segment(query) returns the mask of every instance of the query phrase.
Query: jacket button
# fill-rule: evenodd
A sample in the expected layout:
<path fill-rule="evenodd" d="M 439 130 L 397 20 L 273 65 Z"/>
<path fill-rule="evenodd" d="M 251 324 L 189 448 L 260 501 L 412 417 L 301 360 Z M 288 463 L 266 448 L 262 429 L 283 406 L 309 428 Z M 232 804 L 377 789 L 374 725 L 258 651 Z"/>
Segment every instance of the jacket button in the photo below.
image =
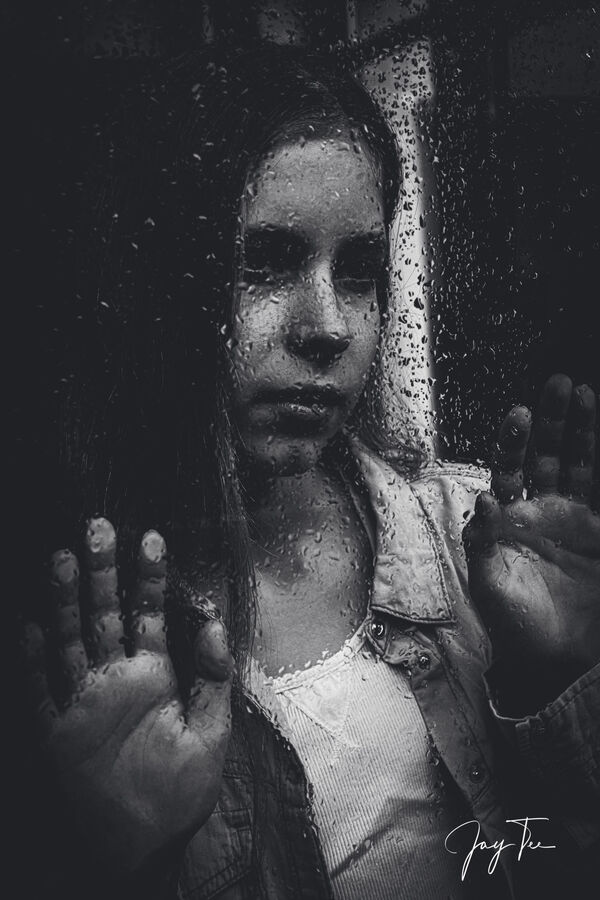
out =
<path fill-rule="evenodd" d="M 469 770 L 469 776 L 470 780 L 474 783 L 478 783 L 482 781 L 485 775 L 484 769 L 480 763 L 474 763 Z"/>
<path fill-rule="evenodd" d="M 379 639 L 383 638 L 385 631 L 385 627 L 384 623 L 379 620 L 375 619 L 371 622 L 370 629 L 371 633 L 374 638 Z"/>
<path fill-rule="evenodd" d="M 430 664 L 430 656 L 426 653 L 420 653 L 418 657 L 418 664 L 421 669 L 425 670 L 429 668 Z"/>

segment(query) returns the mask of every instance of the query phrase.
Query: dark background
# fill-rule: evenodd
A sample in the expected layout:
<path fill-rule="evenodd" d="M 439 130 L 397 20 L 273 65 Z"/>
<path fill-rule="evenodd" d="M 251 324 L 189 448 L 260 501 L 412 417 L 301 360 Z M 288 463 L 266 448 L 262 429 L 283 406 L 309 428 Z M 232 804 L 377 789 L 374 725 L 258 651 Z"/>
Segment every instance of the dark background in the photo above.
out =
<path fill-rule="evenodd" d="M 555 370 L 599 386 L 596 272 L 600 239 L 600 15 L 593 3 L 580 0 L 499 0 L 483 4 L 470 0 L 364 0 L 355 4 L 362 27 L 358 40 L 348 40 L 347 3 L 230 2 L 201 3 L 188 0 L 102 0 L 37 3 L 29 1 L 7 7 L 2 52 L 7 93 L 3 116 L 7 126 L 10 253 L 10 301 L 25 348 L 16 360 L 15 386 L 18 405 L 27 395 L 27 432 L 51 410 L 44 393 L 57 373 L 45 369 L 45 354 L 55 335 L 74 328 L 62 318 L 69 269 L 78 262 L 69 257 L 101 118 L 150 59 L 174 55 L 209 40 L 249 41 L 272 23 L 272 38 L 325 50 L 345 46 L 359 60 L 422 35 L 431 38 L 436 76 L 436 101 L 433 129 L 437 162 L 435 173 L 441 237 L 438 250 L 440 279 L 432 295 L 432 310 L 440 318 L 434 334 L 439 417 L 443 456 L 489 460 L 490 440 L 500 416 L 512 402 L 532 403 L 544 379 Z"/>
<path fill-rule="evenodd" d="M 546 376 L 560 370 L 600 388 L 597 274 L 600 242 L 600 13 L 592 3 L 544 0 L 486 3 L 433 0 L 429 3 L 397 2 L 395 21 L 368 29 L 358 42 L 349 40 L 346 3 L 309 4 L 278 37 L 322 49 L 344 47 L 358 59 L 422 35 L 432 39 L 437 95 L 432 132 L 436 157 L 437 207 L 440 221 L 439 280 L 432 297 L 432 312 L 440 317 L 434 333 L 438 403 L 443 455 L 488 462 L 499 417 L 514 402 L 532 403 Z M 68 378 L 69 345 L 83 339 L 73 312 L 71 272 L 78 267 L 76 232 L 86 213 L 87 185 L 103 123 L 127 86 L 152 59 L 174 55 L 208 39 L 249 40 L 258 34 L 259 12 L 271 11 L 276 32 L 278 4 L 217 2 L 211 6 L 190 0 L 143 0 L 14 2 L 5 6 L 2 32 L 3 144 L 5 159 L 6 292 L 2 307 L 6 331 L 8 435 L 14 452 L 6 469 L 9 524 L 18 544 L 7 556 L 15 578 L 4 602 L 22 609 L 22 567 L 33 565 L 30 535 L 44 531 L 48 517 L 37 499 L 36 475 L 57 428 L 55 399 L 62 378 Z M 40 819 L 36 795 L 44 786 L 43 775 L 24 785 L 20 713 L 10 701 L 15 699 L 14 667 L 7 683 L 8 741 L 16 756 L 8 769 L 8 814 L 12 866 L 19 886 L 14 896 L 36 897 L 34 872 L 48 865 L 53 831 L 60 842 L 60 808 L 52 820 Z M 14 644 L 14 632 L 7 628 L 4 645 Z"/>

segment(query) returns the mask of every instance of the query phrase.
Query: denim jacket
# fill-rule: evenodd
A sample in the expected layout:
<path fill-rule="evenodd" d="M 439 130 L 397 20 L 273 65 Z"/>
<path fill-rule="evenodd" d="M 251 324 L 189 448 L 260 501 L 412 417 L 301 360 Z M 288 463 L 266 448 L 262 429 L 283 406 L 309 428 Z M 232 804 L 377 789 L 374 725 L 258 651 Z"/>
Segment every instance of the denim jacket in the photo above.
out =
<path fill-rule="evenodd" d="M 543 843 L 557 844 L 557 851 L 529 852 L 518 862 L 515 847 L 501 851 L 494 874 L 472 874 L 471 889 L 474 897 L 559 896 L 561 876 L 569 888 L 600 845 L 600 666 L 596 666 L 539 713 L 519 721 L 501 717 L 491 704 L 484 676 L 491 664 L 491 648 L 487 634 L 469 595 L 461 532 L 479 491 L 488 488 L 486 472 L 471 466 L 445 463 L 428 466 L 410 481 L 357 441 L 353 446 L 368 496 L 369 514 L 365 523 L 375 543 L 374 579 L 366 626 L 370 645 L 386 664 L 403 667 L 409 677 L 436 755 L 464 813 L 464 821 L 478 820 L 484 841 L 519 841 L 521 834 L 506 819 L 543 816 L 551 818 Z M 311 811 L 310 789 L 296 753 L 255 699 L 246 696 L 234 716 L 234 727 L 220 798 L 213 815 L 188 844 L 179 875 L 179 897 L 183 900 L 256 900 L 315 900 L 332 896 Z"/>

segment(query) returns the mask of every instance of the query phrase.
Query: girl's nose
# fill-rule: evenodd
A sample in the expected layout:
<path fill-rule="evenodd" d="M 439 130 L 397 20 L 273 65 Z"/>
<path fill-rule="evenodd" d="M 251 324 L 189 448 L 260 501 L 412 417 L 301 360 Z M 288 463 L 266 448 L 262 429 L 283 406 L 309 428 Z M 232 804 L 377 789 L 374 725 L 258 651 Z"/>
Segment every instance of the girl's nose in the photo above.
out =
<path fill-rule="evenodd" d="M 288 348 L 296 355 L 324 368 L 339 359 L 351 343 L 351 336 L 343 310 L 340 306 L 331 275 L 328 271 L 318 273 L 306 283 L 306 288 L 295 311 L 294 320 L 290 325 L 287 337 Z"/>
<path fill-rule="evenodd" d="M 288 337 L 288 345 L 294 354 L 316 364 L 320 367 L 325 367 L 336 361 L 350 345 L 350 337 L 339 335 L 333 332 L 321 332 L 306 326 L 300 326 Z"/>

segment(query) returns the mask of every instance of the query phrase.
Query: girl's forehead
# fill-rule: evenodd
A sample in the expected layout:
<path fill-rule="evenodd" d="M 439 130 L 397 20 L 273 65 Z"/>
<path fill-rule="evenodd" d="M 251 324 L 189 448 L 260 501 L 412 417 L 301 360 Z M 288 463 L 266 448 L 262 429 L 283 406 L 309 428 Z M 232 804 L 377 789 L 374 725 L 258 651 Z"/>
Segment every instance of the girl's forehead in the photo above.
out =
<path fill-rule="evenodd" d="M 379 167 L 367 145 L 355 142 L 349 132 L 322 139 L 298 140 L 279 143 L 271 152 L 264 156 L 247 180 L 242 207 L 242 217 L 244 225 L 268 224 L 283 225 L 294 219 L 300 227 L 315 225 L 327 231 L 329 224 L 337 229 L 344 221 L 351 230 L 361 229 L 370 230 L 383 227 L 384 209 Z"/>

